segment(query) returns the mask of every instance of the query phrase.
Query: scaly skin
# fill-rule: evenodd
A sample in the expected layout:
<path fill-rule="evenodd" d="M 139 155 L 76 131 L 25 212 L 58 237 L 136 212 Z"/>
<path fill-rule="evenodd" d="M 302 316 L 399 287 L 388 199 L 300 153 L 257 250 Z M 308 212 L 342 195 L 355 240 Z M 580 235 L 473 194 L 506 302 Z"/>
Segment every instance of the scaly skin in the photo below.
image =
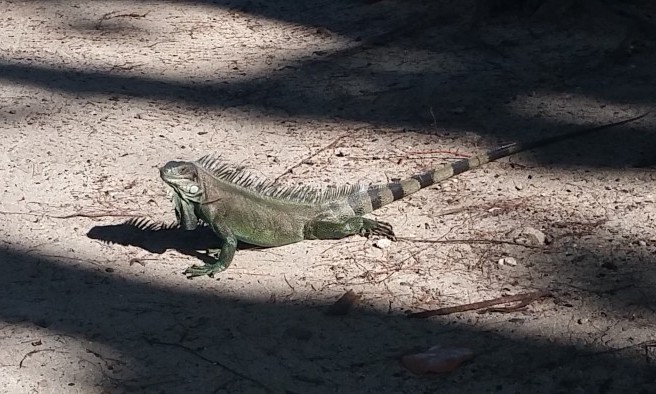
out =
<path fill-rule="evenodd" d="M 367 213 L 412 194 L 422 189 L 489 162 L 521 152 L 634 121 L 648 115 L 644 114 L 633 118 L 614 123 L 564 134 L 529 143 L 514 143 L 407 178 L 399 182 L 361 187 L 347 187 L 319 194 L 307 189 L 282 188 L 257 179 L 238 169 L 228 167 L 213 157 L 205 157 L 195 162 L 171 161 L 160 169 L 161 178 L 173 189 L 173 200 L 179 225 L 188 230 L 194 230 L 199 220 L 206 222 L 224 243 L 213 263 L 189 267 L 184 273 L 190 277 L 213 275 L 228 268 L 235 254 L 237 241 L 265 247 L 279 246 L 309 239 L 339 239 L 355 234 L 368 235 L 375 234 L 395 239 L 391 225 L 362 217 Z"/>

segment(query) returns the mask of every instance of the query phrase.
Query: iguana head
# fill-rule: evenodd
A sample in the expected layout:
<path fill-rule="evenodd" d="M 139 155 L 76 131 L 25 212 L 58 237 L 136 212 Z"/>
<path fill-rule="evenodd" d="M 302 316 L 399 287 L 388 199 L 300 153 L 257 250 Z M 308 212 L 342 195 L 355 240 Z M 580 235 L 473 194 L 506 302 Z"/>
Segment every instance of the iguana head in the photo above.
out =
<path fill-rule="evenodd" d="M 195 212 L 195 205 L 201 203 L 203 190 L 196 166 L 192 163 L 188 162 L 170 161 L 160 168 L 160 175 L 164 182 L 171 187 L 173 192 L 171 197 L 174 204 L 177 219 L 179 224 L 186 230 L 192 230 L 196 228 L 198 223 L 198 217 Z"/>

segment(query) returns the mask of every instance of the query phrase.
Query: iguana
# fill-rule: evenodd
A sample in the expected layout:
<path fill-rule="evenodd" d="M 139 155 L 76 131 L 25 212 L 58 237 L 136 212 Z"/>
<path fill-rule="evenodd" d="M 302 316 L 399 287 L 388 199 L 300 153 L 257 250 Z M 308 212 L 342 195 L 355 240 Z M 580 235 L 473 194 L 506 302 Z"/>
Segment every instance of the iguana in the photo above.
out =
<path fill-rule="evenodd" d="M 189 278 L 206 275 L 211 276 L 228 268 L 234 256 L 238 240 L 258 246 L 269 247 L 284 245 L 312 239 L 337 239 L 355 234 L 368 235 L 375 234 L 394 239 L 392 228 L 389 224 L 362 217 L 366 214 L 427 187 L 484 164 L 513 154 L 634 121 L 648 115 L 644 114 L 626 120 L 525 143 L 513 143 L 395 182 L 371 185 L 351 185 L 321 190 L 300 186 L 290 187 L 278 185 L 268 180 L 256 177 L 241 168 L 232 167 L 215 155 L 207 155 L 194 162 L 180 161 L 170 161 L 160 168 L 160 177 L 173 189 L 171 194 L 178 222 L 183 229 L 194 230 L 200 221 L 207 223 L 224 243 L 220 250 L 215 251 L 214 262 L 200 266 L 194 265 L 183 271 Z"/>

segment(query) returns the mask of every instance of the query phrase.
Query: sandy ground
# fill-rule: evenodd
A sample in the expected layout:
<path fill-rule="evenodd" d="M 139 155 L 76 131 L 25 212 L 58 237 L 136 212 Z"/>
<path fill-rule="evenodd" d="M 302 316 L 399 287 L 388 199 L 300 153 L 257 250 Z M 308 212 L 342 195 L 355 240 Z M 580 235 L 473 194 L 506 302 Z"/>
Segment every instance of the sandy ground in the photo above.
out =
<path fill-rule="evenodd" d="M 209 232 L 145 231 L 146 223 L 168 223 L 175 219 L 157 168 L 172 159 L 192 160 L 212 151 L 284 184 L 328 185 L 399 178 L 509 141 L 526 140 L 618 120 L 653 109 L 656 97 L 655 38 L 650 31 L 656 10 L 649 2 L 633 1 L 621 10 L 612 2 L 530 1 L 484 7 L 473 1 L 280 1 L 0 1 L 0 201 L 0 386 L 5 393 L 239 392 L 334 393 L 367 392 L 656 393 L 656 302 L 655 115 L 613 130 L 511 158 L 462 175 L 376 212 L 375 217 L 393 224 L 400 240 L 383 249 L 361 236 L 337 241 L 309 241 L 280 248 L 239 250 L 230 269 L 214 278 L 186 279 L 181 271 L 203 258 L 203 250 L 217 244 Z M 399 363 L 399 356 L 436 345 L 471 348 L 476 357 L 451 373 L 429 378 L 412 374 Z M 458 313 L 421 320 L 406 318 L 407 313 L 455 305 L 545 289 L 553 295 L 512 313 Z M 327 316 L 324 310 L 349 288 L 362 296 L 359 305 L 346 316 Z M 124 223 L 132 217 L 143 217 L 141 227 Z"/>

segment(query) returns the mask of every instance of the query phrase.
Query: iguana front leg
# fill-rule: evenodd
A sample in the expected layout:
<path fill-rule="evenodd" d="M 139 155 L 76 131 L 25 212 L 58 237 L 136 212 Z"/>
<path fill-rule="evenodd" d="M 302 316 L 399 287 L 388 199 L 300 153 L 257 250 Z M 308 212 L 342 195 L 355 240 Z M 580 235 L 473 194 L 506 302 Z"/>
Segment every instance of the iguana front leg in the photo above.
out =
<path fill-rule="evenodd" d="M 395 241 L 395 236 L 391 225 L 387 223 L 373 220 L 358 216 L 354 216 L 343 220 L 333 217 L 322 217 L 316 218 L 309 222 L 305 227 L 305 239 L 340 239 L 351 235 L 358 234 L 365 236 L 378 235 L 386 237 Z"/>
<path fill-rule="evenodd" d="M 208 254 L 216 260 L 212 263 L 207 263 L 201 266 L 197 265 L 193 265 L 185 270 L 184 273 L 190 279 L 194 277 L 207 275 L 211 277 L 216 273 L 221 272 L 227 269 L 231 263 L 235 253 L 237 244 L 237 239 L 228 227 L 219 223 L 212 223 L 210 225 L 219 238 L 223 239 L 223 246 L 219 249 L 209 249 Z M 219 256 L 215 256 L 217 252 Z"/>

